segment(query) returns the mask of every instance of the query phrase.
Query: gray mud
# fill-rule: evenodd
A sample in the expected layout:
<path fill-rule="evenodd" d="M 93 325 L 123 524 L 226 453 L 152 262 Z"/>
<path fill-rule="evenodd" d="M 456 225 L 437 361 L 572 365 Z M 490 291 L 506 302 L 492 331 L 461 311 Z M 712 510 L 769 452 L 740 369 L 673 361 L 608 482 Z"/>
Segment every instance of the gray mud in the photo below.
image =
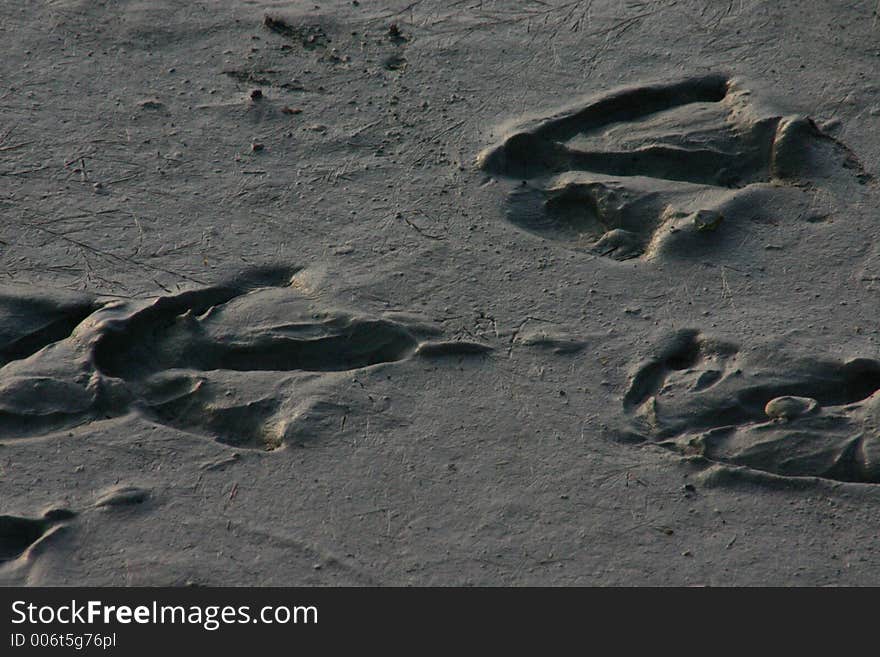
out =
<path fill-rule="evenodd" d="M 877 236 L 880 87 L 876 82 L 878 22 L 873 3 L 666 0 L 655 2 L 238 2 L 14 0 L 0 4 L 0 576 L 2 584 L 59 585 L 609 585 L 879 584 L 880 360 L 877 324 L 880 257 Z"/>

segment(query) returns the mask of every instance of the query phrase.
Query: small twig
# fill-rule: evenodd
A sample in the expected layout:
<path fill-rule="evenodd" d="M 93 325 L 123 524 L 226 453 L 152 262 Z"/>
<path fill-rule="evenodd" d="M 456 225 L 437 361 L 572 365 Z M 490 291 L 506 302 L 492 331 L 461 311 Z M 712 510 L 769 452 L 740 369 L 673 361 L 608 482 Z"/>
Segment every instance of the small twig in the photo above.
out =
<path fill-rule="evenodd" d="M 428 233 L 423 230 L 404 215 L 401 214 L 400 216 L 404 221 L 408 225 L 418 232 L 418 233 L 427 238 L 440 241 L 446 239 L 442 236 L 439 236 Z"/>
<path fill-rule="evenodd" d="M 357 136 L 366 130 L 382 122 L 378 120 L 367 124 L 359 128 L 350 134 L 348 138 L 352 138 Z"/>
<path fill-rule="evenodd" d="M 35 142 L 31 141 L 23 142 L 18 144 L 6 146 L 4 147 L 0 147 L 0 152 L 4 152 L 14 150 L 28 145 Z"/>
<path fill-rule="evenodd" d="M 46 164 L 37 168 L 22 170 L 14 171 L 0 172 L 0 175 L 14 176 L 23 175 L 40 171 L 47 169 L 48 167 Z"/>

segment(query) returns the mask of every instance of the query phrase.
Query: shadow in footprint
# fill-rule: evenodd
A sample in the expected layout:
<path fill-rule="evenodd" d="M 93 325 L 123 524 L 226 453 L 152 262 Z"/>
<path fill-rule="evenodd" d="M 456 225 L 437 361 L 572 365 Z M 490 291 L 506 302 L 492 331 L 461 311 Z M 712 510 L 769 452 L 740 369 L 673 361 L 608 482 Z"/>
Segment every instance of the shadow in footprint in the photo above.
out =
<path fill-rule="evenodd" d="M 62 509 L 49 511 L 41 518 L 30 518 L 5 515 L 0 515 L 0 563 L 17 559 L 42 538 L 48 531 L 52 527 L 75 516 L 74 512 Z"/>
<path fill-rule="evenodd" d="M 26 359 L 51 344 L 67 338 L 77 326 L 101 306 L 96 300 L 86 295 L 82 295 L 55 293 L 49 296 L 42 291 L 39 296 L 27 296 L 24 292 L 20 294 L 0 293 L 0 368 L 13 361 Z"/>

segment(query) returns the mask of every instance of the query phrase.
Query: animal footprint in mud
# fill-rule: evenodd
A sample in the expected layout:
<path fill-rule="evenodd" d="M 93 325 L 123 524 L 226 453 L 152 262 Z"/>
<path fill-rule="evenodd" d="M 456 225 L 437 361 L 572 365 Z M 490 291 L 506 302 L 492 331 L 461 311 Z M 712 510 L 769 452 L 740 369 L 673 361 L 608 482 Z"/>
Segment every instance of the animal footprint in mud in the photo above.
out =
<path fill-rule="evenodd" d="M 522 181 L 508 196 L 507 217 L 512 223 L 529 232 L 579 250 L 590 251 L 619 260 L 689 252 L 695 247 L 704 249 L 720 240 L 713 233 L 726 217 L 735 219 L 777 194 L 784 183 L 838 175 L 844 168 L 857 169 L 857 176 L 866 177 L 849 150 L 825 134 L 807 117 L 786 115 L 758 105 L 741 84 L 722 75 L 710 75 L 671 83 L 625 88 L 536 120 L 528 120 L 508 132 L 508 136 L 479 156 L 478 163 L 486 172 Z"/>
<path fill-rule="evenodd" d="M 637 369 L 622 403 L 630 419 L 631 435 L 675 449 L 683 454 L 703 456 L 711 461 L 741 466 L 782 476 L 813 476 L 843 481 L 880 483 L 880 361 L 860 358 L 842 362 L 783 356 L 785 350 L 767 347 L 743 353 L 734 345 L 708 338 L 693 330 L 676 333 L 656 348 L 655 355 Z"/>
<path fill-rule="evenodd" d="M 488 346 L 474 343 L 435 341 L 439 331 L 418 323 L 320 308 L 295 287 L 296 270 L 278 268 L 251 271 L 226 284 L 192 290 L 146 302 L 109 302 L 100 304 L 88 299 L 65 305 L 48 299 L 42 304 L 29 302 L 35 309 L 29 325 L 11 333 L 12 344 L 0 353 L 17 356 L 0 369 L 0 439 L 37 435 L 135 411 L 155 421 L 178 429 L 212 436 L 218 441 L 239 447 L 271 449 L 298 435 L 305 425 L 313 428 L 327 419 L 337 421 L 339 407 L 323 399 L 320 388 L 338 373 L 411 359 L 474 355 L 490 351 Z"/>

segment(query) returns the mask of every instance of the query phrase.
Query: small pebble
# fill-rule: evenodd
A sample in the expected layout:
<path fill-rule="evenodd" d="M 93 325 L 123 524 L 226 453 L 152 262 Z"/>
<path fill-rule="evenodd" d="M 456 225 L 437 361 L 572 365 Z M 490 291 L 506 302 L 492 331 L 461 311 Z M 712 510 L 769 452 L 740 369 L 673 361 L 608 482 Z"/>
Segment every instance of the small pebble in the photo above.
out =
<path fill-rule="evenodd" d="M 789 420 L 814 412 L 818 407 L 818 402 L 814 399 L 805 397 L 787 396 L 782 396 L 773 399 L 767 403 L 764 410 L 766 415 L 773 420 Z"/>
<path fill-rule="evenodd" d="M 703 232 L 714 231 L 720 226 L 724 219 L 723 215 L 718 212 L 710 210 L 701 210 L 693 214 L 693 221 L 697 231 Z"/>

